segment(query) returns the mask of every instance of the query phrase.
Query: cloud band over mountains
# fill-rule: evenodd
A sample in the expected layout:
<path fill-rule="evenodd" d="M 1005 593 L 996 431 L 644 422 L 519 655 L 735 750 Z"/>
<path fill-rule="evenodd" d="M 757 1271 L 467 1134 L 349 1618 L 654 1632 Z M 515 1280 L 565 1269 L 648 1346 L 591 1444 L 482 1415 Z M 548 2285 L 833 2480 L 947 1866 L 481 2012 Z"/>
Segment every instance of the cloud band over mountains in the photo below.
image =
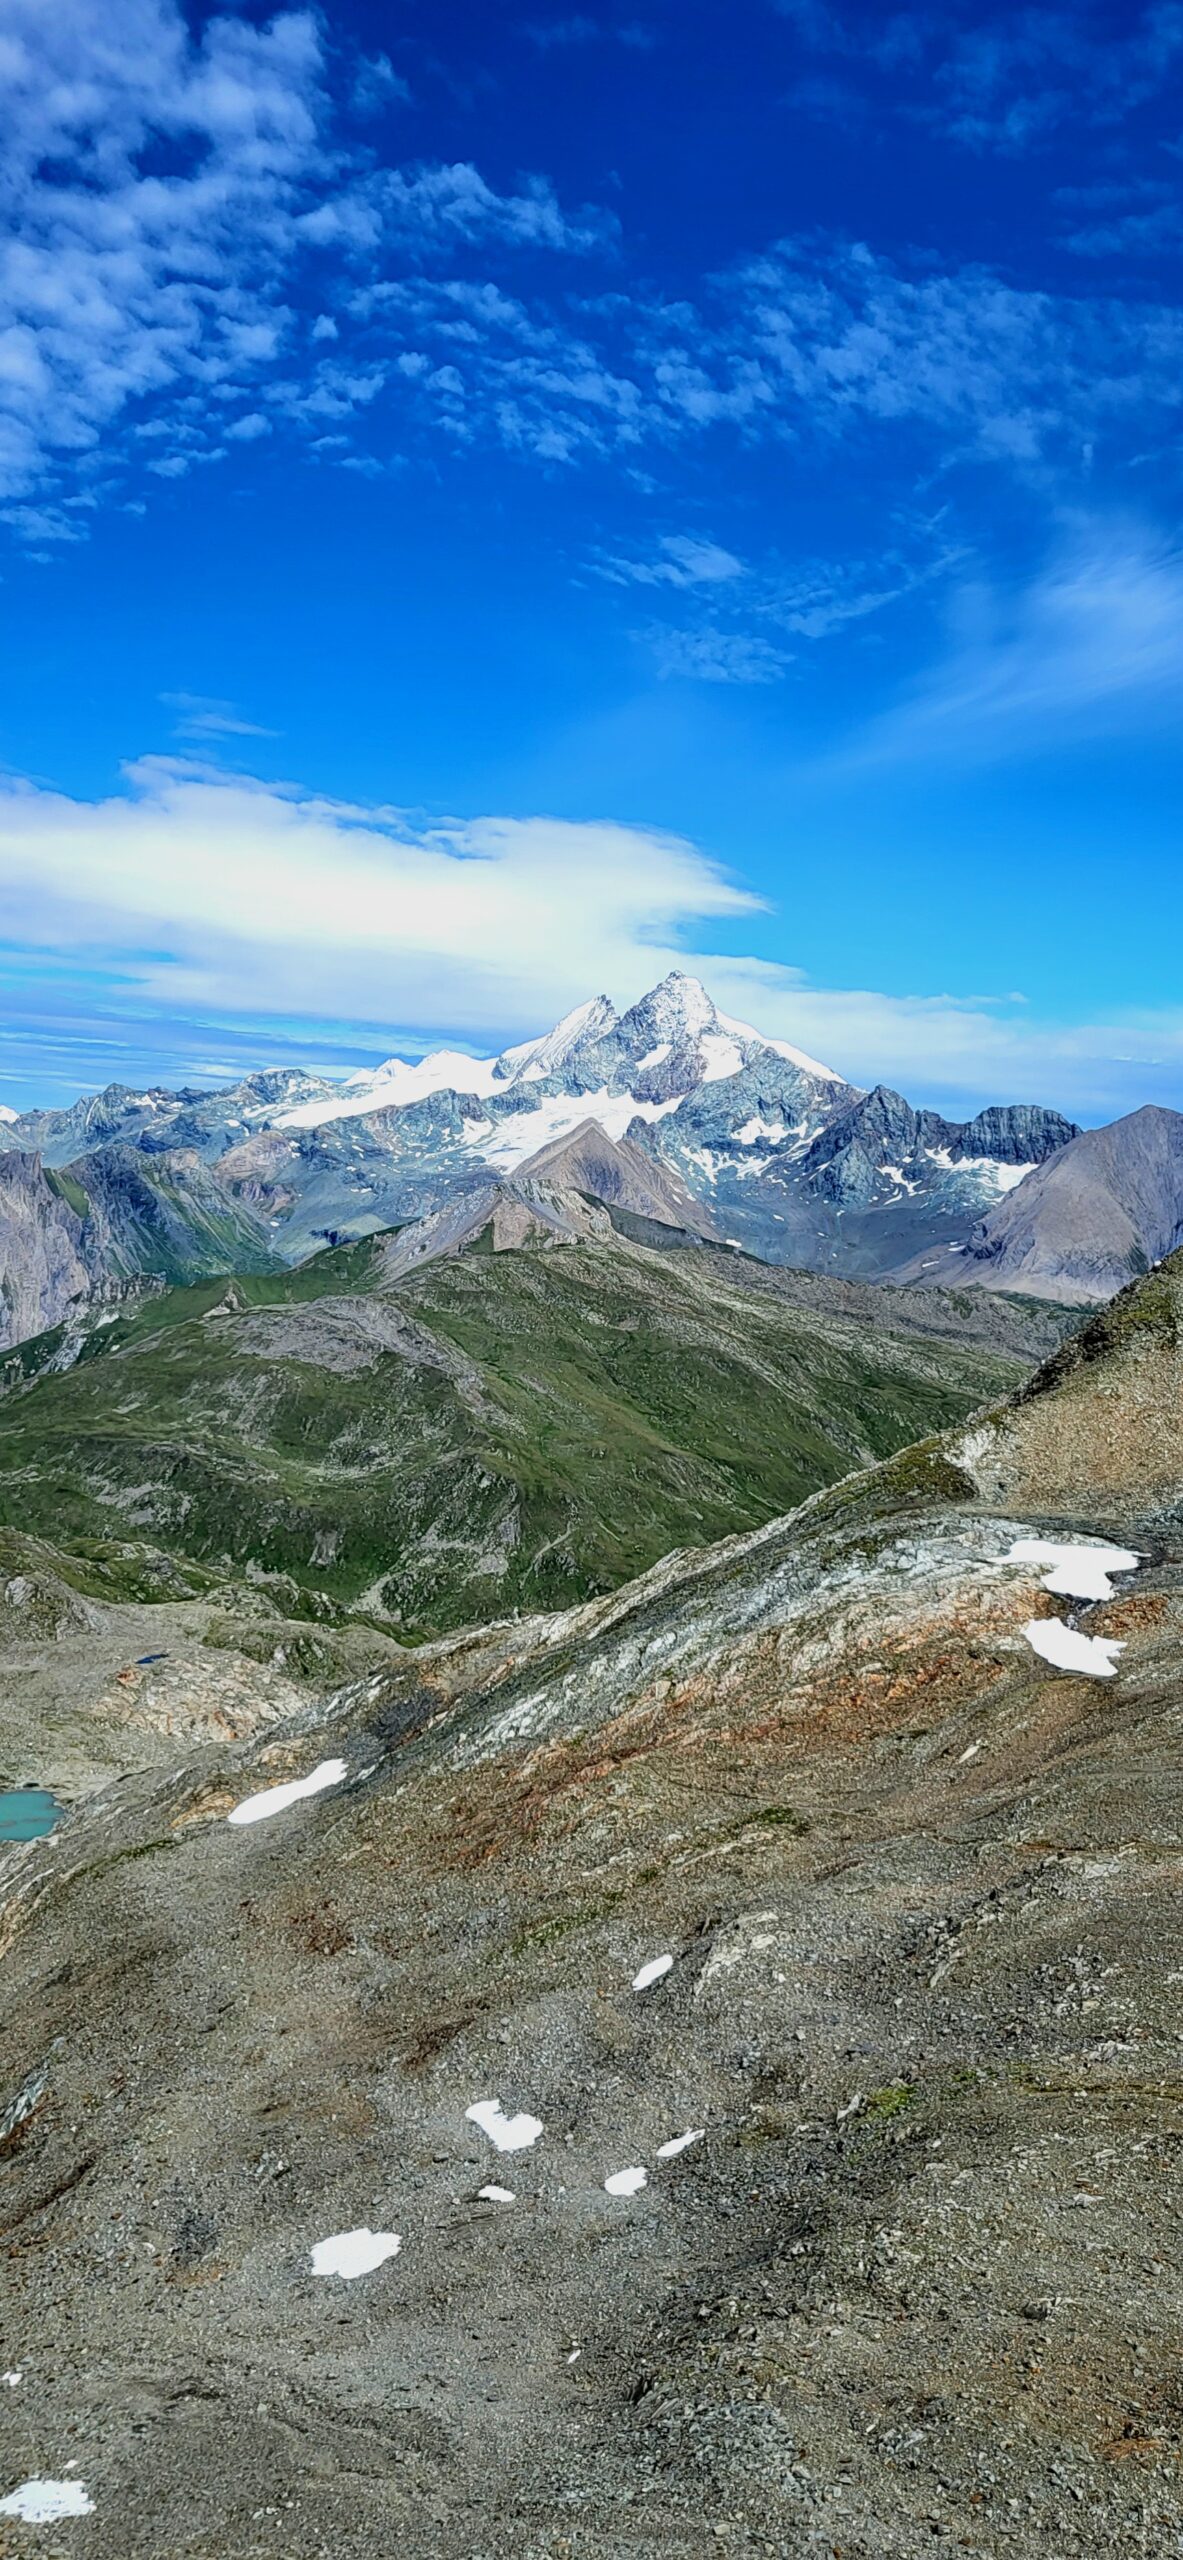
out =
<path fill-rule="evenodd" d="M 817 987 L 795 968 L 716 944 L 720 927 L 734 946 L 764 916 L 764 902 L 684 838 L 609 822 L 494 816 L 434 825 L 183 761 L 148 758 L 128 769 L 125 791 L 91 803 L 24 782 L 0 790 L 0 924 L 9 972 L 53 961 L 49 987 L 67 971 L 106 1018 L 117 1008 L 130 1053 L 162 1019 L 188 1027 L 193 1049 L 168 1051 L 168 1074 L 197 1077 L 226 1065 L 370 1047 L 463 1038 L 478 1051 L 534 1032 L 595 992 L 625 1004 L 672 966 L 703 976 L 723 1009 L 803 1046 L 857 1081 L 1048 1102 L 1095 1118 L 1147 1097 L 1158 1074 L 1176 1079 L 1183 1063 L 1183 1014 L 1123 1014 L 1104 1024 L 1034 1020 L 1020 998 Z"/>

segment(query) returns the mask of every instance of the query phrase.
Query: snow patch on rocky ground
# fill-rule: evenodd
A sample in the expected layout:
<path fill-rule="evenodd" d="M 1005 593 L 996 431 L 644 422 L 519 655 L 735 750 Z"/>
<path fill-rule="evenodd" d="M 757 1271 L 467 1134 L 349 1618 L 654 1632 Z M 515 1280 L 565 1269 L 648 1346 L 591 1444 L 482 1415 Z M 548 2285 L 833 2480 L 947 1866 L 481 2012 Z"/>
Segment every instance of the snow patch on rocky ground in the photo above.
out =
<path fill-rule="evenodd" d="M 1116 1658 L 1125 1648 L 1121 1642 L 1113 1639 L 1089 1637 L 1057 1618 L 1030 1620 L 1021 1631 L 1036 1653 L 1057 1668 L 1094 1677 L 1108 1678 L 1115 1676 L 1117 1665 Z"/>
<path fill-rule="evenodd" d="M 466 2119 L 475 2122 L 499 2151 L 512 2152 L 531 2147 L 543 2132 L 543 2122 L 524 2111 L 507 2118 L 498 2099 L 485 2099 L 466 2108 Z"/>
<path fill-rule="evenodd" d="M 1101 1544 L 1056 1542 L 1032 1536 L 1014 1541 L 1003 1562 L 1050 1566 L 1042 1587 L 1055 1594 L 1086 1601 L 1106 1601 L 1114 1598 L 1112 1575 L 1135 1572 L 1143 1558 L 1135 1551 Z"/>
<path fill-rule="evenodd" d="M 642 1993 L 669 1974 L 675 1960 L 671 1954 L 665 1953 L 646 1962 L 633 1978 L 631 1986 L 634 1992 Z"/>
<path fill-rule="evenodd" d="M 247 1825 L 268 1818 L 287 1809 L 295 1803 L 342 1782 L 348 1772 L 344 1759 L 334 1758 L 322 1762 L 305 1778 L 282 1783 L 244 1798 L 226 1817 L 230 1824 Z"/>
<path fill-rule="evenodd" d="M 93 2513 L 93 2502 L 82 2483 L 77 2481 L 57 2481 L 33 2477 L 27 2480 L 9 2495 L 0 2500 L 0 2515 L 11 2516 L 30 2524 L 52 2523 L 67 2518 Z"/>
<path fill-rule="evenodd" d="M 347 2280 L 352 2280 L 374 2271 L 401 2249 L 401 2236 L 393 2233 L 371 2231 L 367 2225 L 334 2235 L 314 2245 L 311 2252 L 312 2269 L 317 2275 L 335 2275 Z"/>

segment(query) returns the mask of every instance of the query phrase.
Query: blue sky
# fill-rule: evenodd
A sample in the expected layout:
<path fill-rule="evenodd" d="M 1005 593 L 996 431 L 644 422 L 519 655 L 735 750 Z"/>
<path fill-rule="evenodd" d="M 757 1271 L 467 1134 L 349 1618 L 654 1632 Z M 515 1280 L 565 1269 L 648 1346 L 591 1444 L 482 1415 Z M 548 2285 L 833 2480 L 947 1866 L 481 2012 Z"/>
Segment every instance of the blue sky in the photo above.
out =
<path fill-rule="evenodd" d="M 0 969 L 0 1099 L 57 1100 L 112 1077 L 198 1080 L 286 1057 L 342 1067 L 444 1038 L 483 1049 L 528 1034 L 599 988 L 626 1002 L 674 963 L 698 970 L 724 1004 L 841 1067 L 949 1106 L 1034 1097 L 1096 1120 L 1148 1098 L 1183 1103 L 1180 880 L 1183 5 L 875 8 L 789 0 L 576 7 L 364 6 L 183 12 L 166 0 L 0 0 L 6 250 L 0 268 Z"/>

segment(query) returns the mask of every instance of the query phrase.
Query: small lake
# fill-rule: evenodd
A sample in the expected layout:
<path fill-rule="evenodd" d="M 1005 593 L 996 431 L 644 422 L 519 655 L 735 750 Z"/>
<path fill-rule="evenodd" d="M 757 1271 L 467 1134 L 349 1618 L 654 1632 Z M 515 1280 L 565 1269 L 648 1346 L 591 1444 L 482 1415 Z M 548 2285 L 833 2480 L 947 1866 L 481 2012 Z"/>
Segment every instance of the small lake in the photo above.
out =
<path fill-rule="evenodd" d="M 31 1840 L 49 1833 L 63 1815 L 65 1810 L 48 1790 L 37 1788 L 0 1789 L 0 1843 Z"/>

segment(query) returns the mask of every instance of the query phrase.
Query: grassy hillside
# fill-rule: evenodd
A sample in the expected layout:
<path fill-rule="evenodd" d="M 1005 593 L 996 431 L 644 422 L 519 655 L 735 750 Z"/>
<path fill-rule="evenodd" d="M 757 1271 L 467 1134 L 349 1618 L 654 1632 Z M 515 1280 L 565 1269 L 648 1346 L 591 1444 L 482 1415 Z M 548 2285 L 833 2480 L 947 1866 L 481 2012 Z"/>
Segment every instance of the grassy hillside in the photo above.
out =
<path fill-rule="evenodd" d="M 179 1288 L 93 1328 L 75 1365 L 54 1374 L 55 1337 L 10 1356 L 0 1410 L 0 1522 L 113 1564 L 121 1552 L 140 1592 L 158 1550 L 206 1589 L 212 1578 L 271 1577 L 285 1611 L 360 1615 L 412 1639 L 520 1608 L 557 1607 L 612 1587 L 672 1549 L 760 1523 L 845 1473 L 961 1416 L 1018 1382 L 1027 1363 L 988 1344 L 889 1328 L 893 1311 L 870 1290 L 855 1313 L 793 1305 L 730 1282 L 717 1256 L 663 1255 L 624 1241 L 490 1255 L 477 1251 L 425 1266 L 390 1287 L 379 1237 L 319 1258 L 297 1271 Z"/>

